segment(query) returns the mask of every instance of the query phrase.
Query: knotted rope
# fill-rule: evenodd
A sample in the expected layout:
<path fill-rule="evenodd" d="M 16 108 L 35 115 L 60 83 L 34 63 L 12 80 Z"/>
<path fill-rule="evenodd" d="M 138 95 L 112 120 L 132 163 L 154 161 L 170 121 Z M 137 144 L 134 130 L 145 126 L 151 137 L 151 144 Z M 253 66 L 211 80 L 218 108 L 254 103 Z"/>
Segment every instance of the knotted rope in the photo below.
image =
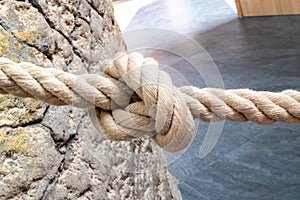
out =
<path fill-rule="evenodd" d="M 168 151 L 177 151 L 186 147 L 190 142 L 194 128 L 193 118 L 197 118 L 207 122 L 222 120 L 229 120 L 241 122 L 249 120 L 259 124 L 269 125 L 275 122 L 290 123 L 300 123 L 300 92 L 293 90 L 286 90 L 279 93 L 259 91 L 254 91 L 247 89 L 226 90 L 210 88 L 201 89 L 189 86 L 178 88 L 172 85 L 171 79 L 167 73 L 159 69 L 159 65 L 153 58 L 144 58 L 140 53 L 130 53 L 117 58 L 112 62 L 102 66 L 102 75 L 88 74 L 78 76 L 52 68 L 43 68 L 27 62 L 17 63 L 5 58 L 0 58 L 0 94 L 11 94 L 17 96 L 34 98 L 55 106 L 68 105 L 95 110 L 97 120 L 92 120 L 97 129 L 101 130 L 106 137 L 112 140 L 128 140 L 145 135 L 149 135 L 160 146 Z"/>

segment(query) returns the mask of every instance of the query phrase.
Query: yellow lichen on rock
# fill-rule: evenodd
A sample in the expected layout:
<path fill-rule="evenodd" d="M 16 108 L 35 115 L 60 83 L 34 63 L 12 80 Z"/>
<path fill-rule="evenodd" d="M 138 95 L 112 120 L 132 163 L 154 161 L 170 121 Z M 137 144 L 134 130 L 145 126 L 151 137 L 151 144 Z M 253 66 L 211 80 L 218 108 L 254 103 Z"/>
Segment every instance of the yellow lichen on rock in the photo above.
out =
<path fill-rule="evenodd" d="M 28 142 L 30 135 L 23 131 L 25 130 L 19 128 L 18 129 L 12 130 L 6 130 L 0 129 L 0 153 L 15 153 L 29 155 L 33 153 L 30 150 L 30 144 L 28 144 Z"/>
<path fill-rule="evenodd" d="M 20 55 L 19 55 L 14 52 L 20 52 L 24 46 L 21 44 L 16 40 L 0 25 L 0 56 L 8 58 L 14 61 L 15 62 L 20 62 L 20 58 L 19 60 Z"/>
<path fill-rule="evenodd" d="M 37 49 L 28 45 L 28 44 L 33 45 L 33 44 L 38 42 L 34 32 L 30 31 L 26 31 L 12 30 L 14 37 L 11 35 L 0 25 L 0 57 L 5 57 L 10 59 L 14 61 L 14 62 L 18 62 L 22 61 L 31 62 L 37 65 L 47 67 L 53 67 L 53 66 L 50 60 L 42 53 Z M 23 43 L 19 42 L 21 41 L 25 42 Z"/>
<path fill-rule="evenodd" d="M 13 3 L 16 7 L 21 8 L 30 9 L 32 7 L 30 3 L 24 2 L 15 2 Z"/>
<path fill-rule="evenodd" d="M 17 38 L 31 45 L 35 44 L 36 40 L 35 38 L 37 34 L 32 31 L 28 30 L 18 31 L 20 30 L 14 29 L 16 30 L 12 30 L 12 32 L 16 38 Z"/>
<path fill-rule="evenodd" d="M 0 166 L 0 175 L 7 175 L 9 173 L 7 169 L 6 169 L 2 166 Z"/>
<path fill-rule="evenodd" d="M 0 26 L 0 56 L 3 56 L 5 50 L 8 50 L 10 46 L 9 42 L 10 34 L 9 36 L 8 31 L 7 33 L 1 25 Z"/>
<path fill-rule="evenodd" d="M 23 45 L 18 42 L 19 41 L 14 40 L 13 43 L 13 45 L 18 52 L 19 52 L 24 48 Z"/>
<path fill-rule="evenodd" d="M 22 125 L 23 125 L 41 120 L 43 117 L 44 112 L 46 108 L 45 104 L 39 101 L 29 98 L 19 98 L 9 95 L 0 95 L 0 126 L 9 126 L 16 127 Z"/>
<path fill-rule="evenodd" d="M 38 180 L 44 177 L 47 177 L 49 173 L 56 172 L 57 168 L 63 157 L 55 148 L 55 144 L 51 138 L 49 130 L 41 125 L 36 125 L 34 126 L 30 126 L 14 128 L 0 128 L 0 133 L 0 199 L 11 199 L 9 198 L 2 198 L 11 193 L 11 197 L 15 197 L 17 194 L 15 191 L 25 187 L 29 187 L 33 180 Z M 36 200 L 40 198 L 32 198 Z M 23 199 L 21 198 L 13 198 L 16 199 Z"/>

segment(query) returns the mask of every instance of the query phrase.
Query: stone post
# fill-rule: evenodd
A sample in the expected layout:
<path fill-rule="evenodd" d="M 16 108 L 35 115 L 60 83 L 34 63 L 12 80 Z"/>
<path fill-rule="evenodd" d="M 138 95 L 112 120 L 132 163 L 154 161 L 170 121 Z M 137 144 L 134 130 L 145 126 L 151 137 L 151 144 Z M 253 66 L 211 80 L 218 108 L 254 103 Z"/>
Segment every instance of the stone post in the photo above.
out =
<path fill-rule="evenodd" d="M 162 152 L 149 138 L 139 139 L 129 142 L 112 142 L 105 139 L 95 130 L 90 121 L 86 110 L 78 109 L 71 106 L 56 107 L 28 98 L 18 98 L 7 95 L 0 95 L 0 199 L 24 199 L 28 200 L 45 199 L 53 200 L 78 199 L 150 199 L 178 199 L 179 195 L 170 178 Z M 117 53 L 126 49 L 117 24 L 113 16 L 112 2 L 105 0 L 30 0 L 28 1 L 0 1 L 0 56 L 9 58 L 17 62 L 26 61 L 45 67 L 52 67 L 76 74 L 85 72 L 96 73 L 99 69 L 99 65 L 106 59 L 110 59 Z"/>

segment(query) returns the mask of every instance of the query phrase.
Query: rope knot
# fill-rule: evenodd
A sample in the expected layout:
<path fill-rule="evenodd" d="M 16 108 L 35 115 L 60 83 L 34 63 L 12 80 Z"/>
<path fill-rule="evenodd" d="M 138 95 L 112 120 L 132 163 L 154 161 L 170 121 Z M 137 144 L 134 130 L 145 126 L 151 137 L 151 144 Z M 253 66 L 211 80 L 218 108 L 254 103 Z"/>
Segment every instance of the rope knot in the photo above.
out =
<path fill-rule="evenodd" d="M 187 105 L 181 92 L 177 88 L 173 86 L 170 76 L 165 72 L 159 69 L 159 65 L 154 59 L 148 58 L 144 58 L 140 53 L 133 53 L 123 55 L 117 58 L 112 62 L 103 66 L 103 75 L 109 78 L 117 85 L 117 89 L 112 96 L 112 107 L 110 111 L 98 108 L 96 108 L 97 121 L 93 120 L 95 127 L 101 131 L 108 139 L 120 141 L 124 140 L 128 140 L 145 135 L 151 136 L 156 143 L 167 151 L 178 151 L 184 149 L 190 142 L 194 127 L 193 117 Z M 126 91 L 126 93 L 120 94 L 120 91 Z"/>

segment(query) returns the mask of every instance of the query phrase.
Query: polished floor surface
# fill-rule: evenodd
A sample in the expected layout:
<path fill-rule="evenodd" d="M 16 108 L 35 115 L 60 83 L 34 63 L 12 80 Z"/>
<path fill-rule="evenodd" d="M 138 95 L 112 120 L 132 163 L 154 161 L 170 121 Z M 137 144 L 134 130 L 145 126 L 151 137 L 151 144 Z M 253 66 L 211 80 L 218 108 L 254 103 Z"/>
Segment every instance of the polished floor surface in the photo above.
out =
<path fill-rule="evenodd" d="M 222 0 L 159 0 L 139 10 L 127 28 L 128 35 L 127 40 L 143 41 L 146 32 L 140 31 L 141 34 L 135 34 L 133 30 L 145 28 L 154 28 L 162 33 L 159 41 L 162 47 L 159 51 L 156 44 L 146 43 L 150 48 L 145 47 L 143 51 L 147 54 L 154 56 L 165 65 L 166 70 L 176 77 L 174 81 L 179 85 L 186 82 L 199 87 L 210 86 L 223 86 L 228 89 L 235 88 L 248 88 L 258 90 L 280 91 L 286 89 L 293 89 L 300 90 L 300 16 L 269 17 L 237 19 L 233 10 Z M 276 199 L 291 200 L 300 199 L 300 125 L 286 125 L 278 123 L 270 126 L 261 126 L 250 122 L 244 123 L 238 123 L 226 121 L 216 144 L 207 156 L 200 158 L 199 151 L 210 125 L 199 121 L 198 130 L 192 144 L 183 155 L 169 164 L 168 168 L 177 181 L 183 200 L 210 199 L 216 200 L 247 199 L 256 199 L 263 200 Z M 198 68 L 187 61 L 195 55 L 203 58 Z M 179 57 L 185 52 L 189 52 L 190 56 L 186 60 Z M 183 39 L 175 39 L 183 36 L 187 37 L 186 42 L 182 43 Z M 151 34 L 155 35 L 157 31 L 148 30 L 151 39 Z M 206 67 L 214 68 L 213 60 L 217 68 L 217 72 Z M 163 45 L 170 37 L 172 42 Z M 205 49 L 209 56 L 203 57 Z M 203 48 L 199 46 L 194 48 L 195 43 L 200 44 Z M 212 61 L 207 59 L 210 55 Z M 128 44 L 130 50 L 132 44 Z M 170 32 L 163 30 L 167 28 Z M 133 45 L 132 50 L 137 47 Z"/>

